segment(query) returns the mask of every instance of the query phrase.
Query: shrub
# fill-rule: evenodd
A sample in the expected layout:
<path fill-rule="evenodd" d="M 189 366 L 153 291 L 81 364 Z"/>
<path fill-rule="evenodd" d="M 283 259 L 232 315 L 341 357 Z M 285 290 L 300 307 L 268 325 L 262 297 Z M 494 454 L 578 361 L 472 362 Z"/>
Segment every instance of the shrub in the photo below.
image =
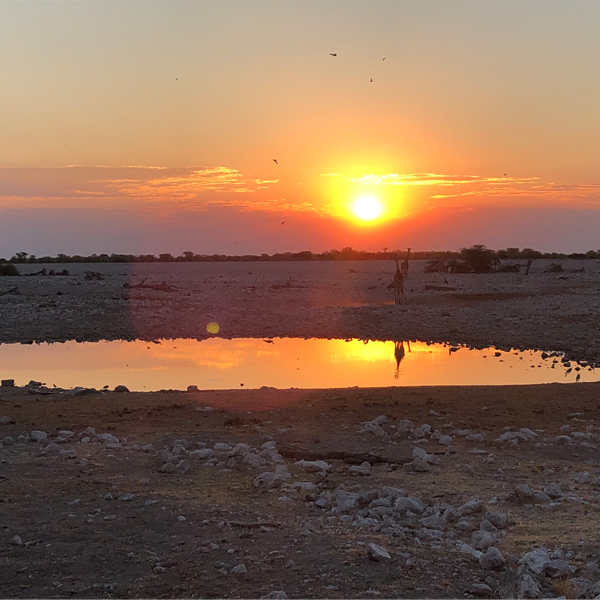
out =
<path fill-rule="evenodd" d="M 546 272 L 551 273 L 562 273 L 564 270 L 562 265 L 558 263 L 551 263 L 547 269 L 546 268 Z"/>
<path fill-rule="evenodd" d="M 461 249 L 461 256 L 467 269 L 467 272 L 478 273 L 491 273 L 498 265 L 498 260 L 494 251 L 487 248 L 483 245 L 478 244 L 471 247 Z"/>
<path fill-rule="evenodd" d="M 20 274 L 18 270 L 14 264 L 10 263 L 0 263 L 0 276 L 19 276 Z"/>

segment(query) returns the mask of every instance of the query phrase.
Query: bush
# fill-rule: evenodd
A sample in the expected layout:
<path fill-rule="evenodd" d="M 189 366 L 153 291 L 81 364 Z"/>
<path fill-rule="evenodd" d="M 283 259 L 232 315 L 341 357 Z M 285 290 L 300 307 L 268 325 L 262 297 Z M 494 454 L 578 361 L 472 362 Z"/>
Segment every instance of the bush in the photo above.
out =
<path fill-rule="evenodd" d="M 0 276 L 19 276 L 20 274 L 18 270 L 14 264 L 10 263 L 2 263 L 0 266 Z"/>
<path fill-rule="evenodd" d="M 498 267 L 499 262 L 494 251 L 486 248 L 484 245 L 475 245 L 469 248 L 465 248 L 461 249 L 461 257 L 468 272 L 477 273 L 489 273 Z"/>
<path fill-rule="evenodd" d="M 546 268 L 546 272 L 551 273 L 562 273 L 564 270 L 562 265 L 558 263 L 551 263 L 547 269 Z"/>

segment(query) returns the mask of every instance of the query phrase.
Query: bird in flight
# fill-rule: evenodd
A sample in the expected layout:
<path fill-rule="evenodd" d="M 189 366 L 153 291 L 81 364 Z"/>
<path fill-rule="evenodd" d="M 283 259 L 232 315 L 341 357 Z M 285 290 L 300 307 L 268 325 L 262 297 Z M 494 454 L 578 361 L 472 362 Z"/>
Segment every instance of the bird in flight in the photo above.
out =
<path fill-rule="evenodd" d="M 373 82 L 373 80 L 374 79 L 370 78 L 370 82 Z"/>
<path fill-rule="evenodd" d="M 384 62 L 386 59 L 386 57 L 384 57 L 383 60 Z"/>
<path fill-rule="evenodd" d="M 275 162 L 277 165 L 278 163 L 277 159 L 272 159 L 274 163 Z"/>
<path fill-rule="evenodd" d="M 282 221 L 281 224 L 282 225 L 286 222 L 284 221 Z"/>
<path fill-rule="evenodd" d="M 337 53 L 330 53 L 331 56 L 336 57 L 337 55 Z"/>
<path fill-rule="evenodd" d="M 508 174 L 504 173 L 504 177 L 507 177 L 507 175 Z"/>

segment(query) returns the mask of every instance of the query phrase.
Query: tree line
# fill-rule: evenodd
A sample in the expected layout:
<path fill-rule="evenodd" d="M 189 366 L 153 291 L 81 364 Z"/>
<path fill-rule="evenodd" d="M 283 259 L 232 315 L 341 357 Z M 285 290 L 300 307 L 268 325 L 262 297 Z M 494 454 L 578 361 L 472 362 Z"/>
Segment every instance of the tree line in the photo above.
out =
<path fill-rule="evenodd" d="M 340 250 L 334 249 L 319 253 L 309 251 L 262 254 L 227 255 L 223 254 L 196 254 L 188 250 L 177 257 L 169 253 L 136 255 L 132 254 L 93 254 L 88 256 L 60 254 L 53 256 L 38 256 L 24 252 L 18 252 L 9 259 L 0 258 L 0 263 L 34 264 L 42 263 L 124 263 L 221 262 L 320 261 L 392 260 L 397 257 L 404 258 L 407 250 L 392 250 L 385 248 L 380 251 L 372 251 L 356 250 L 351 247 L 345 247 Z M 436 260 L 440 261 L 464 259 L 466 255 L 473 254 L 477 257 L 485 257 L 486 262 L 497 260 L 525 260 L 542 258 L 547 259 L 600 259 L 600 250 L 591 250 L 585 253 L 563 253 L 549 252 L 543 253 L 530 248 L 509 248 L 498 250 L 491 250 L 480 244 L 458 251 L 421 251 L 411 252 L 410 258 L 416 260 Z"/>

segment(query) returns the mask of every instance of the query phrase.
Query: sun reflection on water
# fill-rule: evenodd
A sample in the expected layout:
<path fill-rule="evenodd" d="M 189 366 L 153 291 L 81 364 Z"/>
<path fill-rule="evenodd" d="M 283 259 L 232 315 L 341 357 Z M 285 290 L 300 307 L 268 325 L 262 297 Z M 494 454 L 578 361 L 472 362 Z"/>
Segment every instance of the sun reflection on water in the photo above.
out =
<path fill-rule="evenodd" d="M 487 385 L 574 382 L 578 374 L 581 381 L 599 381 L 595 371 L 572 363 L 570 372 L 555 356 L 543 360 L 540 352 L 499 352 L 494 349 L 474 350 L 416 341 L 379 341 L 282 338 L 266 339 L 245 338 L 229 339 L 213 337 L 203 340 L 179 339 L 151 343 L 143 341 L 124 341 L 27 345 L 11 344 L 0 345 L 0 374 L 3 379 L 14 378 L 19 386 L 32 379 L 67 388 L 77 386 L 101 388 L 123 384 L 132 390 L 186 389 L 189 384 L 204 389 L 224 389 L 272 387 L 281 388 L 324 388 L 441 385 Z"/>

